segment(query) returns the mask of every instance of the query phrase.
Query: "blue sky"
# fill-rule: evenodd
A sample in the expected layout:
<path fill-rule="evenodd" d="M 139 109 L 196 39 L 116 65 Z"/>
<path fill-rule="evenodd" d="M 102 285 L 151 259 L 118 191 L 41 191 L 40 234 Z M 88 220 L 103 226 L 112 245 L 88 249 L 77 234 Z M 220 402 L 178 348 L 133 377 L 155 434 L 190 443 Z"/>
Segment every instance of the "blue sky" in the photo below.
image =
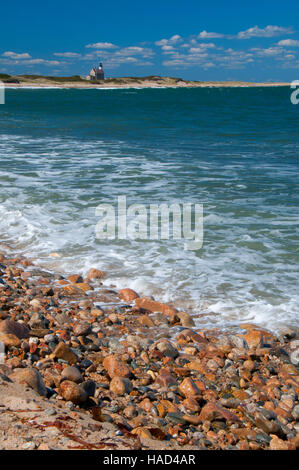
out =
<path fill-rule="evenodd" d="M 86 76 L 93 65 L 103 61 L 106 77 L 158 75 L 182 77 L 186 79 L 211 80 L 289 81 L 299 79 L 299 2 L 274 0 L 236 1 L 165 0 L 145 2 L 141 0 L 87 1 L 53 0 L 49 2 L 15 0 L 1 4 L 0 51 L 0 71 L 13 74 L 32 73 L 63 76 L 76 74 Z"/>

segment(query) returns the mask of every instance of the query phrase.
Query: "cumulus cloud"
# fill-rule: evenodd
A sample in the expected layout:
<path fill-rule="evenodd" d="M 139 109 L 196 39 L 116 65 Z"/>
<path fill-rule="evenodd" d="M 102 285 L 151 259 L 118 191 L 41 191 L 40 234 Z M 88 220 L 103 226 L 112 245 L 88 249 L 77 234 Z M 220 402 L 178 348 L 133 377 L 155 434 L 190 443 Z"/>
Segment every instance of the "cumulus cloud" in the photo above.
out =
<path fill-rule="evenodd" d="M 279 55 L 285 52 L 284 51 L 282 48 L 276 47 L 270 47 L 268 48 L 252 48 L 251 51 L 252 51 L 257 55 L 260 57 L 271 57 Z"/>
<path fill-rule="evenodd" d="M 156 42 L 155 41 L 155 45 L 159 46 L 172 45 L 179 43 L 182 39 L 180 35 L 173 35 L 171 38 L 167 39 L 163 39 Z"/>
<path fill-rule="evenodd" d="M 153 51 L 149 48 L 145 48 L 136 46 L 131 46 L 124 48 L 120 49 L 117 51 L 115 53 L 116 56 L 124 56 L 129 55 L 127 56 L 134 55 L 140 55 L 145 58 L 146 57 L 150 57 L 153 55 Z"/>
<path fill-rule="evenodd" d="M 287 27 L 281 27 L 273 25 L 269 25 L 264 28 L 260 28 L 257 26 L 252 27 L 244 31 L 239 32 L 237 36 L 239 40 L 240 39 L 249 39 L 253 37 L 271 37 L 284 34 L 292 34 L 293 32 L 292 28 L 291 27 L 285 28 Z"/>
<path fill-rule="evenodd" d="M 72 52 L 66 52 L 62 53 L 54 53 L 53 55 L 55 56 L 69 58 L 77 58 L 81 57 L 81 54 L 76 53 Z"/>
<path fill-rule="evenodd" d="M 281 46 L 288 46 L 299 47 L 299 40 L 285 39 L 286 40 L 282 40 L 278 42 L 278 45 Z"/>
<path fill-rule="evenodd" d="M 27 60 L 26 63 L 26 65 L 29 64 L 33 65 L 37 64 L 48 65 L 46 66 L 60 65 L 63 63 L 58 61 L 49 60 L 37 58 L 35 59 Z"/>
<path fill-rule="evenodd" d="M 208 32 L 204 30 L 200 32 L 197 37 L 200 39 L 205 39 L 218 38 L 222 38 L 226 36 L 223 34 L 212 32 Z"/>
<path fill-rule="evenodd" d="M 31 57 L 29 53 L 16 53 L 11 51 L 7 51 L 2 54 L 2 56 L 7 57 L 13 59 L 31 59 Z"/>
<path fill-rule="evenodd" d="M 119 46 L 114 45 L 114 44 L 106 42 L 99 42 L 97 43 L 89 44 L 84 47 L 88 48 L 103 49 L 114 49 L 118 47 Z"/>

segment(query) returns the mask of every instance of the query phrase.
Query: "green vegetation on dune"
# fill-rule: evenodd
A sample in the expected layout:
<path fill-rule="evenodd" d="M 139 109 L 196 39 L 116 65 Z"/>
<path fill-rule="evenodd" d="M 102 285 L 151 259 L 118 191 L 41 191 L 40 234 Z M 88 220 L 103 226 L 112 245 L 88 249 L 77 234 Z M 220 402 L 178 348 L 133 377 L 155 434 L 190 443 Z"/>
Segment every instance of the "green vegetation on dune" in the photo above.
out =
<path fill-rule="evenodd" d="M 68 82 L 86 82 L 86 80 L 77 75 L 72 76 L 68 77 L 64 77 L 46 76 L 33 74 L 29 75 L 30 74 L 24 74 L 17 77 L 22 81 L 22 79 L 29 80 L 42 80 L 53 81 L 61 83 Z"/>
<path fill-rule="evenodd" d="M 0 80 L 2 80 L 11 78 L 11 75 L 3 73 L 0 73 Z"/>

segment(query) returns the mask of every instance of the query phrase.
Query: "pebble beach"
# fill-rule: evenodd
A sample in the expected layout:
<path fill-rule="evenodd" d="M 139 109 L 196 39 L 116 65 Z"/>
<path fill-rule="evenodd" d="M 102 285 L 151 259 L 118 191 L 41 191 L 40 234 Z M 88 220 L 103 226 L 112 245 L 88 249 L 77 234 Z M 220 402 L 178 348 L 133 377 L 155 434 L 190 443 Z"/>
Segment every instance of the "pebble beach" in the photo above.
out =
<path fill-rule="evenodd" d="M 4 346 L 0 368 L 0 449 L 41 450 L 72 449 L 249 450 L 296 450 L 299 445 L 299 373 L 299 342 L 295 331 L 287 327 L 277 335 L 254 324 L 240 323 L 238 333 L 196 327 L 191 315 L 149 296 L 144 297 L 130 288 L 116 289 L 102 284 L 107 274 L 97 267 L 91 268 L 85 277 L 75 273 L 68 277 L 39 268 L 32 259 L 13 254 L 9 247 L 0 253 L 0 340 Z"/>

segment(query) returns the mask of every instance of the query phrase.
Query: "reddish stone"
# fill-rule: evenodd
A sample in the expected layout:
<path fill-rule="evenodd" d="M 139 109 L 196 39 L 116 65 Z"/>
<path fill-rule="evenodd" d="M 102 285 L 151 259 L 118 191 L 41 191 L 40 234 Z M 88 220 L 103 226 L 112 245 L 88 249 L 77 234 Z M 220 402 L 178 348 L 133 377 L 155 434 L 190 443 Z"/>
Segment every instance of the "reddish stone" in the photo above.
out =
<path fill-rule="evenodd" d="M 120 396 L 127 394 L 128 394 L 133 390 L 133 386 L 131 382 L 128 378 L 120 377 L 113 377 L 113 378 L 110 383 L 110 391 L 111 391 L 117 395 Z"/>
<path fill-rule="evenodd" d="M 186 398 L 200 396 L 201 394 L 200 390 L 198 388 L 194 382 L 191 378 L 185 378 L 179 387 L 179 390 Z"/>
<path fill-rule="evenodd" d="M 67 295 L 82 295 L 82 291 L 78 286 L 73 284 L 74 285 L 68 285 L 64 286 L 64 290 Z"/>
<path fill-rule="evenodd" d="M 13 320 L 6 319 L 6 320 L 1 321 L 0 326 L 0 332 L 2 333 L 15 335 L 17 338 L 22 339 L 29 338 L 30 336 L 30 330 L 24 325 L 20 323 Z"/>
<path fill-rule="evenodd" d="M 105 275 L 106 274 L 102 271 L 94 268 L 91 268 L 88 273 L 87 278 L 91 280 L 96 279 L 102 279 Z"/>
<path fill-rule="evenodd" d="M 148 398 L 143 399 L 138 405 L 140 408 L 148 413 L 151 411 L 154 405 L 153 404 Z"/>
<path fill-rule="evenodd" d="M 20 347 L 21 344 L 21 340 L 15 335 L 11 334 L 0 333 L 0 342 L 2 342 L 8 350 L 9 349 L 13 347 Z"/>
<path fill-rule="evenodd" d="M 154 323 L 151 318 L 147 315 L 142 315 L 138 317 L 138 323 L 139 323 L 144 326 L 151 327 L 155 326 L 154 325 Z"/>
<path fill-rule="evenodd" d="M 223 408 L 219 405 L 216 403 L 207 403 L 202 409 L 200 415 L 201 420 L 204 421 L 209 421 L 220 420 L 224 419 L 226 421 L 235 423 L 239 423 L 241 421 L 240 420 L 236 415 L 229 411 Z"/>
<path fill-rule="evenodd" d="M 107 371 L 110 378 L 117 377 L 123 377 L 127 378 L 131 376 L 131 370 L 128 365 L 127 365 L 121 361 L 119 357 L 115 355 L 106 356 L 103 362 L 103 366 L 106 370 Z"/>
<path fill-rule="evenodd" d="M 190 398 L 186 398 L 183 402 L 183 404 L 187 410 L 195 412 L 199 412 L 200 411 L 200 407 L 196 399 L 189 397 Z"/>
<path fill-rule="evenodd" d="M 59 389 L 60 394 L 66 401 L 70 401 L 75 404 L 79 405 L 83 403 L 87 400 L 88 397 L 86 392 L 80 386 L 73 382 L 66 380 L 62 382 L 61 383 Z"/>
<path fill-rule="evenodd" d="M 259 330 L 250 329 L 246 334 L 240 336 L 244 338 L 249 347 L 249 348 L 256 347 L 261 347 L 263 344 L 263 333 Z"/>
<path fill-rule="evenodd" d="M 75 274 L 70 276 L 66 279 L 69 281 L 74 284 L 78 283 L 82 283 L 83 281 L 83 280 L 82 276 Z"/>
<path fill-rule="evenodd" d="M 126 288 L 118 291 L 118 295 L 119 299 L 124 301 L 126 302 L 130 302 L 138 298 L 139 298 L 139 296 L 134 290 L 127 288 Z"/>
<path fill-rule="evenodd" d="M 149 297 L 145 297 L 141 298 L 137 298 L 135 301 L 135 305 L 138 307 L 151 312 L 159 312 L 164 314 L 172 318 L 176 317 L 177 310 L 173 308 L 166 304 L 161 303 L 154 300 Z"/>
<path fill-rule="evenodd" d="M 53 352 L 53 357 L 64 360 L 70 364 L 74 364 L 78 361 L 76 356 L 65 343 L 61 342 L 56 346 L 56 347 L 54 351 Z"/>
<path fill-rule="evenodd" d="M 80 282 L 75 284 L 77 288 L 78 288 L 82 291 L 87 292 L 91 290 L 93 290 L 93 289 L 88 283 L 84 282 Z"/>
<path fill-rule="evenodd" d="M 162 369 L 156 379 L 155 383 L 161 387 L 166 389 L 171 385 L 177 385 L 177 382 L 174 376 L 171 374 L 169 369 Z"/>

